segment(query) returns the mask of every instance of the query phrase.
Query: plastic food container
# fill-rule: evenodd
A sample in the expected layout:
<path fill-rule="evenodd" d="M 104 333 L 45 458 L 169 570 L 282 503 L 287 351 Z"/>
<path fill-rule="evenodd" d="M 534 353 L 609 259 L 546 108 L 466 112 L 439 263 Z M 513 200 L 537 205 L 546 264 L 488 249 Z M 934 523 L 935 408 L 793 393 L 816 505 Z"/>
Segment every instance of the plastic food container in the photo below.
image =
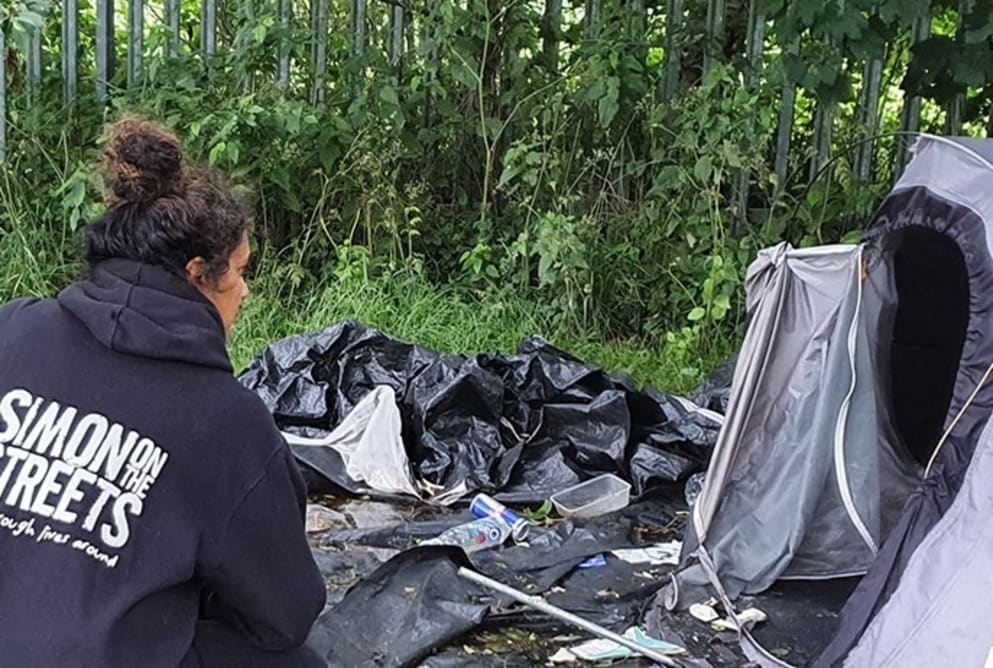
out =
<path fill-rule="evenodd" d="M 560 515 L 585 518 L 598 516 L 624 508 L 628 505 L 630 498 L 630 484 L 612 474 L 604 474 L 559 492 L 549 498 Z"/>

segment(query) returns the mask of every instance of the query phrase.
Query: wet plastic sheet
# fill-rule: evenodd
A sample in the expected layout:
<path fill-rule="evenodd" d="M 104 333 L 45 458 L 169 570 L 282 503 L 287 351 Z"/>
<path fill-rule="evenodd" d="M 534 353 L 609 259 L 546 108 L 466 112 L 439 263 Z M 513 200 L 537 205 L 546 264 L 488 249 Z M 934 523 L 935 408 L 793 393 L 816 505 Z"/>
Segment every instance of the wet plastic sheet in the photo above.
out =
<path fill-rule="evenodd" d="M 329 658 L 330 666 L 417 666 L 419 661 L 479 625 L 488 628 L 518 627 L 540 632 L 575 631 L 555 619 L 515 604 L 458 577 L 453 572 L 462 564 L 532 594 L 544 594 L 549 602 L 620 632 L 637 621 L 668 569 L 624 563 L 608 554 L 602 567 L 578 570 L 577 565 L 588 557 L 634 543 L 679 533 L 673 510 L 659 501 L 644 502 L 604 517 L 533 528 L 527 545 L 513 546 L 466 555 L 454 548 L 416 547 L 417 542 L 466 519 L 466 514 L 442 509 L 429 510 L 426 518 L 406 521 L 403 516 L 414 509 L 395 511 L 377 502 L 348 501 L 335 511 L 343 520 L 316 539 L 315 558 L 329 587 L 329 606 L 316 623 L 309 644 Z"/>
<path fill-rule="evenodd" d="M 700 406 L 714 411 L 723 415 L 727 413 L 728 404 L 734 371 L 738 355 L 734 356 L 712 372 L 702 384 L 689 394 L 689 399 Z"/>
<path fill-rule="evenodd" d="M 318 333 L 292 337 L 273 344 L 241 374 L 241 382 L 260 396 L 270 408 L 282 430 L 308 437 L 325 437 L 369 394 L 383 385 L 394 390 L 402 421 L 402 435 L 413 483 L 430 498 L 446 500 L 477 490 L 487 490 L 509 504 L 540 502 L 559 490 L 603 472 L 615 473 L 630 481 L 636 497 L 653 488 L 678 483 L 705 466 L 720 426 L 720 418 L 683 400 L 653 391 L 639 391 L 622 375 L 611 375 L 582 362 L 540 339 L 524 340 L 515 356 L 485 354 L 467 358 L 433 352 L 392 338 L 355 322 L 345 322 Z M 306 465 L 311 493 L 344 489 L 356 493 L 364 487 L 351 477 L 339 454 L 331 448 L 303 453 L 300 445 L 290 445 Z"/>
<path fill-rule="evenodd" d="M 469 565 L 460 549 L 446 547 L 420 547 L 397 555 L 351 589 L 337 605 L 325 611 L 318 620 L 307 643 L 323 655 L 331 668 L 398 668 L 411 665 L 479 624 L 488 609 L 487 598 L 475 585 L 457 576 L 458 567 Z"/>

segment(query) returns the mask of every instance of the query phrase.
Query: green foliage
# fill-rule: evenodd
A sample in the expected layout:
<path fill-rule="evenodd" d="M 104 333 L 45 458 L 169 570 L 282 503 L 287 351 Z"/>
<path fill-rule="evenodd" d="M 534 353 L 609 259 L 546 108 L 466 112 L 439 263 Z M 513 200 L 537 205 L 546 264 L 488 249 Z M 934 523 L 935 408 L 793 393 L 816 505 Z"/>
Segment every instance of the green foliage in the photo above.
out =
<path fill-rule="evenodd" d="M 440 349 L 507 349 L 528 332 L 554 335 L 605 363 L 666 370 L 677 386 L 687 385 L 733 349 L 742 321 L 741 280 L 757 249 L 785 238 L 796 244 L 829 243 L 857 234 L 892 179 L 889 161 L 880 159 L 876 183 L 860 184 L 853 176 L 851 143 L 864 137 L 864 125 L 855 104 L 867 58 L 885 62 L 884 98 L 903 90 L 927 98 L 930 129 L 941 121 L 935 107 L 965 93 L 964 121 L 977 122 L 989 113 L 993 82 L 993 17 L 983 2 L 962 18 L 944 3 L 922 0 L 760 1 L 769 49 L 756 68 L 739 54 L 747 31 L 748 2 L 730 1 L 719 63 L 700 77 L 707 2 L 692 0 L 676 39 L 681 88 L 673 100 L 662 100 L 666 22 L 657 3 L 598 1 L 595 22 L 566 3 L 561 27 L 540 31 L 542 3 L 519 0 L 404 3 L 408 24 L 399 64 L 391 62 L 386 48 L 391 3 L 370 3 L 363 50 L 347 31 L 350 2 L 330 2 L 325 103 L 312 104 L 317 77 L 314 33 L 305 21 L 310 3 L 292 0 L 296 20 L 284 27 L 274 2 L 220 3 L 218 53 L 207 59 L 199 51 L 199 2 L 183 0 L 179 55 L 166 57 L 171 36 L 157 19 L 146 26 L 145 61 L 139 86 L 125 87 L 126 32 L 118 25 L 111 107 L 98 104 L 93 96 L 95 15 L 86 2 L 80 10 L 80 100 L 64 106 L 59 69 L 60 16 L 52 0 L 8 0 L 0 6 L 0 23 L 8 36 L 8 162 L 0 173 L 0 260 L 17 271 L 0 271 L 0 296 L 53 293 L 76 273 L 81 226 L 100 212 L 100 132 L 107 122 L 131 112 L 166 121 L 185 137 L 189 158 L 224 169 L 255 205 L 258 246 L 267 257 L 258 275 L 264 293 L 249 310 L 267 325 L 236 340 L 241 359 L 268 337 L 323 326 L 340 317 L 362 317 Z M 835 110 L 835 160 L 812 185 L 802 177 L 813 149 L 809 123 L 815 101 Z M 783 85 L 799 85 L 790 179 L 781 184 L 771 175 Z M 46 55 L 39 91 L 23 75 L 30 32 L 43 24 Z M 456 317 L 482 321 L 478 338 L 460 338 L 454 320 L 423 329 L 412 326 L 412 317 L 427 322 Z M 934 36 L 910 48 L 907 31 L 928 10 L 936 14 Z M 276 79 L 279 55 L 287 50 L 291 79 L 285 90 Z M 896 129 L 899 111 L 883 102 L 880 128 Z M 875 155 L 889 159 L 885 143 Z"/>

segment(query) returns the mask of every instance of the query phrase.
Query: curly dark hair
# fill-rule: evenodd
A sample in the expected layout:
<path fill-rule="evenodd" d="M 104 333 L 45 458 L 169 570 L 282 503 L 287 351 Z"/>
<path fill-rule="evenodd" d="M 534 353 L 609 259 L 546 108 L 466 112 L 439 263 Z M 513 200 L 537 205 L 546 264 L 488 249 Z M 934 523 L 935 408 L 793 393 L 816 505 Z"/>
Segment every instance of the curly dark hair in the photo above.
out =
<path fill-rule="evenodd" d="M 182 278 L 186 278 L 186 266 L 191 259 L 202 257 L 205 263 L 205 278 L 215 283 L 227 270 L 229 257 L 250 230 L 251 218 L 246 204 L 236 197 L 222 175 L 211 169 L 185 167 L 180 142 L 175 134 L 163 127 L 147 120 L 128 118 L 114 125 L 105 146 L 107 178 L 111 193 L 105 213 L 87 227 L 85 238 L 85 259 L 90 268 L 106 259 L 123 258 L 159 266 Z"/>

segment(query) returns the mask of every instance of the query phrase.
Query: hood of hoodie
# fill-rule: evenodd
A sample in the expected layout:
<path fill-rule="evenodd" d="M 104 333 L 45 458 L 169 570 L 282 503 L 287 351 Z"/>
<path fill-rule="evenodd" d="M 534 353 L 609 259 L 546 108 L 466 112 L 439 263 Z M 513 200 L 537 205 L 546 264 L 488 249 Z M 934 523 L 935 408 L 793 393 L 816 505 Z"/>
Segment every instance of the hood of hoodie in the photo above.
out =
<path fill-rule="evenodd" d="M 159 267 L 129 260 L 114 259 L 105 261 L 92 268 L 89 277 L 65 289 L 58 297 L 59 304 L 82 322 L 100 343 L 113 351 L 145 358 L 177 361 L 232 371 L 232 366 L 227 352 L 224 326 L 214 305 L 191 284 Z"/>

